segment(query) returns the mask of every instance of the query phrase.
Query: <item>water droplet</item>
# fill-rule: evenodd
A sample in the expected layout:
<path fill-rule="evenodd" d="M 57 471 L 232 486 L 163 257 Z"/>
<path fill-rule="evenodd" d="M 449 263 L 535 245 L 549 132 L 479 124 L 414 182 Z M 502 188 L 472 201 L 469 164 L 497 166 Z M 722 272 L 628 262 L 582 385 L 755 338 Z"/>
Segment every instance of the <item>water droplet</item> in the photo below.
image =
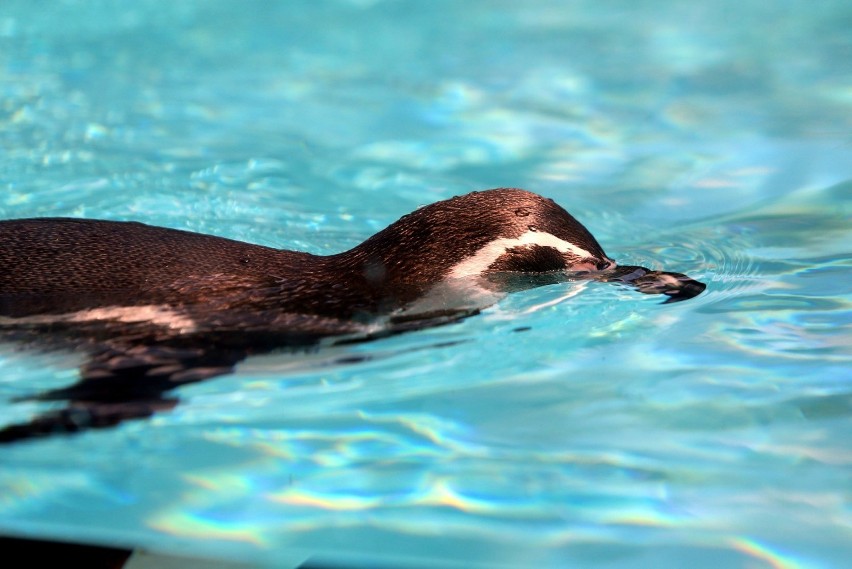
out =
<path fill-rule="evenodd" d="M 529 231 L 533 232 L 537 232 L 538 230 L 538 228 L 537 227 L 533 225 L 529 225 L 528 227 Z"/>

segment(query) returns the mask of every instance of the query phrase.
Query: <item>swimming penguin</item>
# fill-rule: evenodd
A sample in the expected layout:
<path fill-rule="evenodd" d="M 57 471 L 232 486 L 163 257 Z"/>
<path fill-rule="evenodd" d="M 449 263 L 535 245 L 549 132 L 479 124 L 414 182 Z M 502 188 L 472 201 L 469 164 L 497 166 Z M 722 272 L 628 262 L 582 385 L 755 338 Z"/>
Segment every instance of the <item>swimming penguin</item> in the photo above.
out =
<path fill-rule="evenodd" d="M 663 294 L 669 303 L 700 295 L 706 285 L 681 274 L 615 264 L 585 227 L 553 201 L 520 189 L 494 189 L 460 196 L 426 206 L 407 215 L 349 251 L 329 256 L 269 248 L 219 237 L 128 222 L 52 218 L 0 221 L 0 339 L 36 341 L 43 346 L 79 346 L 89 354 L 76 384 L 32 397 L 41 400 L 65 400 L 68 407 L 0 430 L 0 442 L 111 425 L 176 405 L 164 395 L 177 386 L 228 373 L 246 356 L 279 348 L 357 340 L 456 321 L 496 302 L 506 292 L 563 281 L 582 279 L 627 284 L 646 294 Z"/>

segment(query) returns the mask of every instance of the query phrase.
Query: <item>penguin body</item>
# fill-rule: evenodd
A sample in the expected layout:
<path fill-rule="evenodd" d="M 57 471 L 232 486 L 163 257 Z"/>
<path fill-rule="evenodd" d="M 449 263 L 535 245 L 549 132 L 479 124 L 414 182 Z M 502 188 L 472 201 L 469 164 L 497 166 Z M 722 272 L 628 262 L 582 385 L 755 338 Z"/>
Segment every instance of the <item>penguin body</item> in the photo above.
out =
<path fill-rule="evenodd" d="M 325 339 L 359 339 L 451 322 L 475 313 L 509 291 L 574 279 L 622 282 L 650 294 L 665 294 L 669 302 L 692 298 L 705 289 L 703 284 L 680 274 L 617 266 L 586 228 L 553 201 L 520 189 L 499 189 L 466 194 L 417 209 L 349 251 L 327 256 L 270 248 L 213 236 L 128 222 L 51 218 L 0 221 L 0 338 L 58 338 L 67 345 L 82 346 L 90 354 L 77 384 L 36 396 L 40 399 L 60 399 L 70 402 L 65 410 L 0 430 L 0 441 L 17 440 L 50 432 L 111 425 L 128 418 L 146 416 L 165 406 L 164 394 L 178 385 L 230 372 L 245 356 L 284 347 L 312 345 Z M 123 402 L 121 410 L 103 403 Z"/>

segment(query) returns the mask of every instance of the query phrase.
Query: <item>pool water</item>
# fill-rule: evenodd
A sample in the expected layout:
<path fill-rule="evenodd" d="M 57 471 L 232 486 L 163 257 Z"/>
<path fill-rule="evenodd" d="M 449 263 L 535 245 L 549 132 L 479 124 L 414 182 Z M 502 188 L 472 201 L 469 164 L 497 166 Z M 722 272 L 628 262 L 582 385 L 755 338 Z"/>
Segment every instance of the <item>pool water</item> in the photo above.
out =
<path fill-rule="evenodd" d="M 852 262 L 852 4 L 844 0 L 768 2 L 723 0 L 705 4 L 660 2 L 321 0 L 306 2 L 3 0 L 0 14 L 0 218 L 64 216 L 135 220 L 323 254 L 345 250 L 420 205 L 477 189 L 515 185 L 552 197 L 581 220 L 616 261 L 689 274 L 709 287 L 691 301 L 661 306 L 659 299 L 601 283 L 555 285 L 522 292 L 461 323 L 355 345 L 248 359 L 236 374 L 181 388 L 175 410 L 111 429 L 5 446 L 0 455 L 0 534 L 117 545 L 273 566 L 314 555 L 350 566 L 439 567 L 762 567 L 778 569 L 844 567 L 852 560 Z M 0 422 L 23 422 L 52 405 L 15 399 L 74 382 L 82 354 L 32 350 L 0 345 Z"/>

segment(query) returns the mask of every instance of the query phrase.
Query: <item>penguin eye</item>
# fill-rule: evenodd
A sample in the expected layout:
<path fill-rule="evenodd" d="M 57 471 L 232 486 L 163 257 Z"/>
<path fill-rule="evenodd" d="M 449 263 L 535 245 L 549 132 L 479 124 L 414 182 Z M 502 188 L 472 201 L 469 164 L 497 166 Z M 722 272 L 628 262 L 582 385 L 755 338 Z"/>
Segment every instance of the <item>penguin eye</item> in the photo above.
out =
<path fill-rule="evenodd" d="M 608 260 L 604 260 L 599 262 L 596 267 L 598 271 L 602 271 L 608 269 L 613 266 L 612 262 Z"/>

